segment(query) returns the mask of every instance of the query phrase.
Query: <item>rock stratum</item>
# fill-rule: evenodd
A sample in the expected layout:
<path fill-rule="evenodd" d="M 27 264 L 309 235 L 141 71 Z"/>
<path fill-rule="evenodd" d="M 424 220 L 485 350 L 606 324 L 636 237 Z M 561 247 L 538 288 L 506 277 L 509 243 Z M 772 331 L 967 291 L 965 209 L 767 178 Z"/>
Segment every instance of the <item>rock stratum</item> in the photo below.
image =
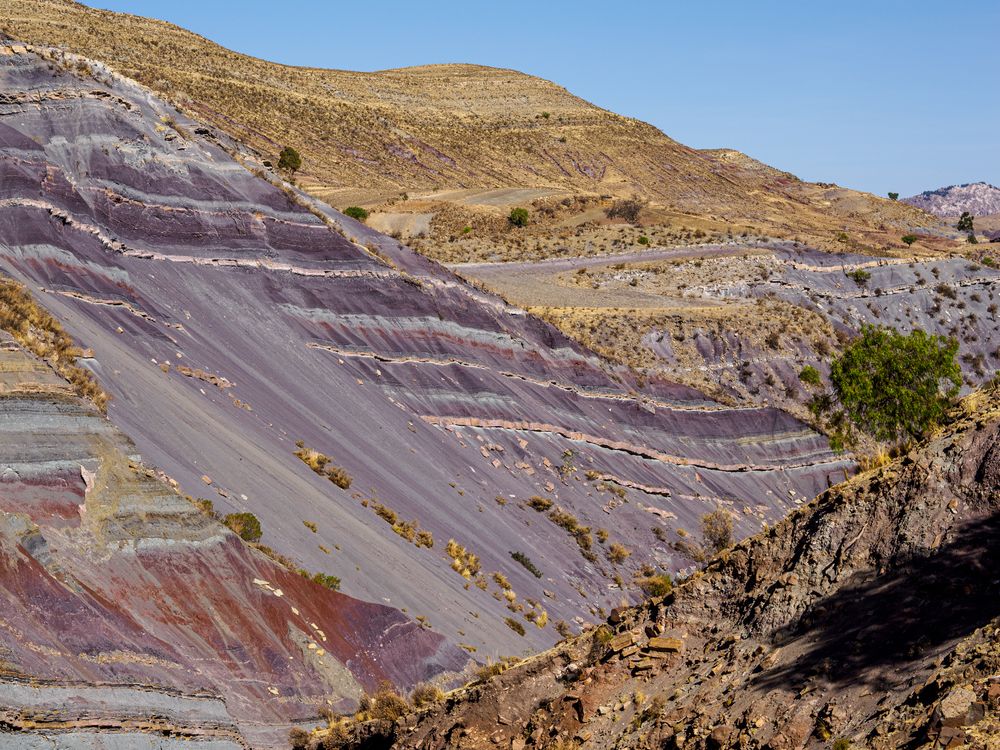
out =
<path fill-rule="evenodd" d="M 54 742 L 67 747 L 170 746 L 175 740 L 262 747 L 323 706 L 345 707 L 382 677 L 401 687 L 459 671 L 468 661 L 552 644 L 560 620 L 573 631 L 637 592 L 632 577 L 646 564 L 673 570 L 689 565 L 661 538 L 719 506 L 733 509 L 742 537 L 848 476 L 854 465 L 798 420 L 772 408 L 725 409 L 692 389 L 656 379 L 641 385 L 551 327 L 266 174 L 238 142 L 181 114 L 144 88 L 97 62 L 48 48 L 12 43 L 0 46 L 0 268 L 28 288 L 85 349 L 81 360 L 112 397 L 106 420 L 20 351 L 9 355 L 15 377 L 4 397 L 4 593 L 15 616 L 4 620 L 2 719 L 0 742 Z M 259 517 L 271 559 L 249 548 L 205 513 L 208 500 L 219 515 L 248 511 Z M 340 577 L 344 595 L 308 581 L 293 569 Z M 296 455 L 338 466 L 337 484 Z M 612 542 L 632 553 L 612 563 Z"/>
<path fill-rule="evenodd" d="M 327 748 L 609 748 L 690 748 L 699 750 L 828 748 L 838 739 L 843 746 L 876 750 L 958 748 L 989 750 L 1000 745 L 1000 482 L 1000 392 L 995 387 L 969 397 L 944 428 L 897 461 L 831 489 L 772 528 L 729 549 L 665 597 L 638 608 L 615 610 L 605 625 L 450 696 L 439 706 L 389 722 L 364 722 L 339 735 L 317 732 L 310 740 Z"/>

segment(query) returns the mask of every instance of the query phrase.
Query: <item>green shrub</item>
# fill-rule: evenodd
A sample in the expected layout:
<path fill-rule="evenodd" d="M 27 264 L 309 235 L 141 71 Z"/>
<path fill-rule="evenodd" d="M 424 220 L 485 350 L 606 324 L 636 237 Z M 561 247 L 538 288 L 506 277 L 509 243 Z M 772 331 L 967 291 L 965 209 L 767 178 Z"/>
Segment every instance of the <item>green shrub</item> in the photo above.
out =
<path fill-rule="evenodd" d="M 899 196 L 899 192 L 890 192 L 892 191 L 888 192 L 888 196 L 890 200 L 895 201 L 897 200 Z"/>
<path fill-rule="evenodd" d="M 357 206 L 350 206 L 344 209 L 343 214 L 360 222 L 365 222 L 369 216 L 369 212 L 364 208 Z"/>
<path fill-rule="evenodd" d="M 301 168 L 302 160 L 300 154 L 293 147 L 287 146 L 282 149 L 279 155 L 278 166 L 279 170 L 287 171 L 294 174 L 297 170 Z"/>
<path fill-rule="evenodd" d="M 547 498 L 535 495 L 529 498 L 527 505 L 538 512 L 543 512 L 552 507 L 553 501 Z"/>
<path fill-rule="evenodd" d="M 514 551 L 509 553 L 513 559 L 519 563 L 537 578 L 541 578 L 542 574 L 527 555 L 519 551 Z"/>
<path fill-rule="evenodd" d="M 901 241 L 905 243 L 908 246 L 912 245 L 913 243 L 917 241 L 918 237 L 912 234 L 908 234 L 901 237 Z"/>
<path fill-rule="evenodd" d="M 517 227 L 523 227 L 528 225 L 530 216 L 526 208 L 517 207 L 512 209 L 508 217 L 508 220 L 511 225 Z"/>
<path fill-rule="evenodd" d="M 863 328 L 861 336 L 847 347 L 842 355 L 831 365 L 831 381 L 837 398 L 854 424 L 878 440 L 899 440 L 905 437 L 917 438 L 929 427 L 938 422 L 952 403 L 962 383 L 961 370 L 956 360 L 958 345 L 956 340 L 916 330 L 906 336 L 892 329 L 867 325 Z"/>
<path fill-rule="evenodd" d="M 227 515 L 222 519 L 223 523 L 243 540 L 249 542 L 255 542 L 259 541 L 262 535 L 262 528 L 259 520 L 253 513 L 247 512 L 240 512 Z"/>
<path fill-rule="evenodd" d="M 671 593 L 672 589 L 672 580 L 669 574 L 664 573 L 643 577 L 637 583 L 639 587 L 648 597 L 655 598 L 663 597 Z"/>
<path fill-rule="evenodd" d="M 338 591 L 340 587 L 341 581 L 337 576 L 321 573 L 315 573 L 310 580 L 334 591 Z"/>
<path fill-rule="evenodd" d="M 970 233 L 974 232 L 974 217 L 969 211 L 963 211 L 956 225 L 956 229 L 961 232 L 965 232 Z"/>
<path fill-rule="evenodd" d="M 810 365 L 806 365 L 799 373 L 799 380 L 809 385 L 819 386 L 821 383 L 821 377 L 819 371 L 814 367 Z"/>
<path fill-rule="evenodd" d="M 650 241 L 648 237 L 644 235 L 639 236 L 637 240 L 638 244 L 646 246 L 650 244 Z"/>
<path fill-rule="evenodd" d="M 511 617 L 507 617 L 504 621 L 507 626 L 516 633 L 521 636 L 524 636 L 526 631 L 523 625 L 517 620 Z"/>
<path fill-rule="evenodd" d="M 846 274 L 847 276 L 853 280 L 858 286 L 865 286 L 871 277 L 871 274 L 863 269 L 860 268 Z"/>

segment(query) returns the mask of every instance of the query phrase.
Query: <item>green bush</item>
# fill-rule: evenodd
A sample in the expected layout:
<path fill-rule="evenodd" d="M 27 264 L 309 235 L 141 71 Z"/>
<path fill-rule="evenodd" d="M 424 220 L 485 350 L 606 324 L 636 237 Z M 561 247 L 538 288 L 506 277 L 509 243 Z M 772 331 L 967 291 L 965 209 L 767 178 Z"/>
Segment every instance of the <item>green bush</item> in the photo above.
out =
<path fill-rule="evenodd" d="M 531 574 L 540 579 L 542 575 L 541 571 L 537 568 L 529 557 L 521 551 L 514 551 L 509 553 L 512 558 L 526 568 Z"/>
<path fill-rule="evenodd" d="M 517 207 L 512 209 L 508 217 L 508 221 L 512 226 L 521 227 L 528 226 L 530 216 L 526 208 Z"/>
<path fill-rule="evenodd" d="M 912 245 L 913 243 L 917 241 L 918 237 L 912 234 L 908 234 L 901 237 L 901 241 L 905 243 L 908 246 Z"/>
<path fill-rule="evenodd" d="M 364 208 L 357 206 L 350 206 L 344 209 L 343 214 L 360 222 L 365 222 L 369 216 L 369 212 Z"/>
<path fill-rule="evenodd" d="M 302 160 L 300 154 L 293 147 L 285 146 L 279 154 L 278 167 L 281 170 L 293 173 L 301 168 Z"/>
<path fill-rule="evenodd" d="M 890 200 L 895 201 L 897 200 L 899 196 L 899 192 L 890 192 L 892 191 L 888 192 L 888 196 Z"/>
<path fill-rule="evenodd" d="M 655 598 L 663 597 L 671 593 L 672 589 L 672 578 L 667 574 L 659 574 L 645 577 L 638 581 L 638 586 L 648 597 Z"/>
<path fill-rule="evenodd" d="M 638 244 L 646 246 L 650 244 L 650 241 L 648 237 L 644 235 L 639 236 L 637 240 Z"/>
<path fill-rule="evenodd" d="M 250 542 L 255 542 L 259 541 L 262 535 L 262 528 L 259 520 L 254 514 L 247 512 L 242 512 L 227 515 L 222 519 L 224 524 L 245 541 Z"/>
<path fill-rule="evenodd" d="M 799 380 L 809 385 L 818 386 L 821 384 L 821 377 L 819 371 L 814 367 L 810 365 L 806 365 L 799 373 Z"/>
<path fill-rule="evenodd" d="M 851 272 L 847 273 L 847 276 L 853 280 L 857 285 L 862 286 L 866 285 L 871 278 L 871 274 L 863 269 L 858 268 Z"/>
<path fill-rule="evenodd" d="M 312 576 L 311 580 L 325 587 L 334 591 L 338 591 L 340 587 L 341 581 L 337 576 L 321 573 L 316 573 Z"/>
<path fill-rule="evenodd" d="M 961 232 L 965 232 L 970 233 L 974 232 L 974 217 L 969 211 L 963 211 L 956 225 L 956 229 Z"/>
<path fill-rule="evenodd" d="M 893 329 L 867 325 L 859 336 L 831 366 L 831 379 L 835 395 L 854 424 L 880 441 L 900 440 L 908 436 L 916 439 L 929 427 L 938 422 L 952 403 L 962 383 L 961 370 L 956 360 L 958 341 L 947 337 L 932 335 L 918 329 L 906 336 Z"/>
<path fill-rule="evenodd" d="M 523 625 L 517 620 L 511 617 L 507 617 L 504 621 L 507 626 L 516 633 L 521 636 L 524 636 L 526 631 Z"/>

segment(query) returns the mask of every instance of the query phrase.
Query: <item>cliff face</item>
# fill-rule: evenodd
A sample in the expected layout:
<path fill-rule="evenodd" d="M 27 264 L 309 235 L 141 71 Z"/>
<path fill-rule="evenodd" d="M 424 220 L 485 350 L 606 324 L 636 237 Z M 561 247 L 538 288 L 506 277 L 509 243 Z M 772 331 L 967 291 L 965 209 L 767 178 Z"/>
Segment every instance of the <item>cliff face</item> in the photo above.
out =
<path fill-rule="evenodd" d="M 826 748 L 837 737 L 867 748 L 967 747 L 994 748 L 1000 740 L 1000 578 L 1000 391 L 973 395 L 951 425 L 899 461 L 834 488 L 769 531 L 749 539 L 723 554 L 666 598 L 639 609 L 614 611 L 608 625 L 455 695 L 434 710 L 402 719 L 393 727 L 375 723 L 359 728 L 367 747 L 561 747 L 773 748 Z"/>

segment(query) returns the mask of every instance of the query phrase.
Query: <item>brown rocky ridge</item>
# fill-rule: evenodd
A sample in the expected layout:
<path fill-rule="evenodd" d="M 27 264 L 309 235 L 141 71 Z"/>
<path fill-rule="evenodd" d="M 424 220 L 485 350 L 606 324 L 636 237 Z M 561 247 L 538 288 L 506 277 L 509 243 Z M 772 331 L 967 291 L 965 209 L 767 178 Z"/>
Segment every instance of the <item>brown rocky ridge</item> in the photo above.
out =
<path fill-rule="evenodd" d="M 376 721 L 316 732 L 301 744 L 320 747 L 409 748 L 666 748 L 791 750 L 796 748 L 996 748 L 1000 742 L 1000 619 L 1000 390 L 993 386 L 966 399 L 947 425 L 898 461 L 833 488 L 774 527 L 725 551 L 663 598 L 613 612 L 605 625 L 455 692 L 433 707 L 390 722 Z"/>

